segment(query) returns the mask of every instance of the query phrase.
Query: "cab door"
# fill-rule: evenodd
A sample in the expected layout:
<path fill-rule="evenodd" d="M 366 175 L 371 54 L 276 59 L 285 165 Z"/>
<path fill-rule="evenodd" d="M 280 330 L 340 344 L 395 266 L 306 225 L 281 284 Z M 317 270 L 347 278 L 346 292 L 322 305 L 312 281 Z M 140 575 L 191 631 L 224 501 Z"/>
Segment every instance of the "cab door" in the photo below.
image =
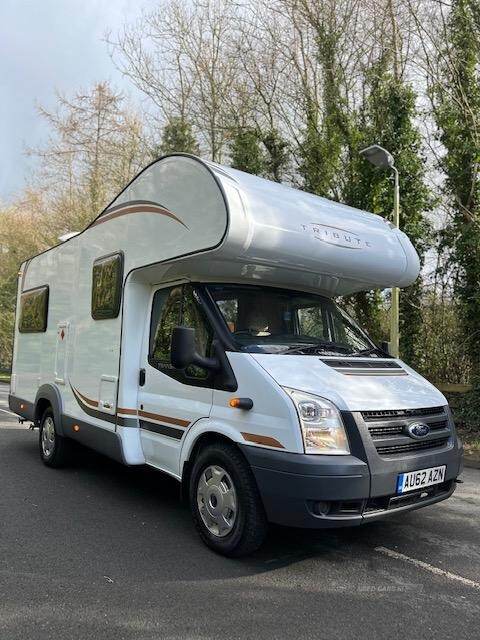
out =
<path fill-rule="evenodd" d="M 210 415 L 213 398 L 213 373 L 192 365 L 184 370 L 175 369 L 170 362 L 171 337 L 174 326 L 186 326 L 196 328 L 196 351 L 202 355 L 210 355 L 213 332 L 205 317 L 192 285 L 186 284 L 156 289 L 153 293 L 142 352 L 141 373 L 138 397 L 138 413 L 142 447 L 147 463 L 176 476 L 180 476 L 179 463 L 181 445 L 186 433 L 196 421 Z"/>

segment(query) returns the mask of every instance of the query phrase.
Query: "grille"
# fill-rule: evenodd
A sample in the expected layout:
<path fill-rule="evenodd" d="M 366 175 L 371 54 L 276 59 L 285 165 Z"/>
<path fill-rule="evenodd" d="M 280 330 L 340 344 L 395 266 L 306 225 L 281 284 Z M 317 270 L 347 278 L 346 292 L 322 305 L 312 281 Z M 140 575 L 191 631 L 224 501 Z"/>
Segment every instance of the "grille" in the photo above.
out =
<path fill-rule="evenodd" d="M 367 422 L 375 420 L 380 420 L 392 418 L 414 418 L 435 415 L 445 415 L 445 411 L 444 407 L 432 407 L 430 408 L 411 409 L 399 410 L 366 411 L 362 413 L 363 419 Z"/>
<path fill-rule="evenodd" d="M 396 424 L 386 425 L 384 424 L 380 426 L 369 426 L 368 428 L 370 433 L 372 437 L 377 438 L 382 436 L 399 435 L 404 434 L 404 426 L 401 424 Z M 445 418 L 445 420 L 433 422 L 428 422 L 428 425 L 431 431 L 448 428 L 448 422 Z"/>
<path fill-rule="evenodd" d="M 396 454 L 420 450 L 432 449 L 442 447 L 446 445 L 448 441 L 448 437 L 439 439 L 421 442 L 413 441 L 411 443 L 387 446 L 381 446 L 377 447 L 377 452 L 381 455 L 387 455 Z"/>
<path fill-rule="evenodd" d="M 434 449 L 443 447 L 449 442 L 450 432 L 449 421 L 444 407 L 433 407 L 427 408 L 396 410 L 368 411 L 361 413 L 378 454 L 382 456 L 391 456 L 408 454 L 412 452 Z M 420 420 L 429 426 L 430 432 L 426 439 L 416 440 L 410 437 L 407 432 L 408 425 Z"/>

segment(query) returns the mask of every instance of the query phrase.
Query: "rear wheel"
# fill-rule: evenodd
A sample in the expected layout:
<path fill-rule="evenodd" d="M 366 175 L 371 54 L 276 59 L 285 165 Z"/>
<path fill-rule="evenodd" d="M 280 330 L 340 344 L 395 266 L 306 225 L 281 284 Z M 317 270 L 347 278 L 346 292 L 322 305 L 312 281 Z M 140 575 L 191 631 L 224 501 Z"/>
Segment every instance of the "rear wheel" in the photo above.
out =
<path fill-rule="evenodd" d="M 190 504 L 196 527 L 202 539 L 210 548 L 223 555 L 234 557 L 246 556 L 259 548 L 266 536 L 267 524 L 263 507 L 251 469 L 241 454 L 234 446 L 227 443 L 220 442 L 208 446 L 201 450 L 194 464 L 190 480 Z"/>
<path fill-rule="evenodd" d="M 40 456 L 43 462 L 48 466 L 57 468 L 67 465 L 70 459 L 71 449 L 72 442 L 58 435 L 53 410 L 49 407 L 44 413 L 40 422 L 39 443 Z"/>

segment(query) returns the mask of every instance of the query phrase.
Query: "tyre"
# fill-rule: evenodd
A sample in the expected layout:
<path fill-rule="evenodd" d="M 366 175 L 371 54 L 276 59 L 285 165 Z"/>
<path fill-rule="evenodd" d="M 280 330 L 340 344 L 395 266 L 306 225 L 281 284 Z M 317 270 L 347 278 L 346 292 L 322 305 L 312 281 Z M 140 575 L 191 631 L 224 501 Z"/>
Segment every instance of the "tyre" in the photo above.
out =
<path fill-rule="evenodd" d="M 190 506 L 196 527 L 203 541 L 212 549 L 218 553 L 230 557 L 240 557 L 250 554 L 261 546 L 267 533 L 267 523 L 263 506 L 253 474 L 247 462 L 236 448 L 228 443 L 219 442 L 207 446 L 201 450 L 193 465 L 190 481 L 189 494 Z"/>
<path fill-rule="evenodd" d="M 72 443 L 65 438 L 58 435 L 53 411 L 50 407 L 44 413 L 40 422 L 39 437 L 39 444 L 40 456 L 42 460 L 47 466 L 57 468 L 67 465 L 70 459 L 71 449 Z"/>

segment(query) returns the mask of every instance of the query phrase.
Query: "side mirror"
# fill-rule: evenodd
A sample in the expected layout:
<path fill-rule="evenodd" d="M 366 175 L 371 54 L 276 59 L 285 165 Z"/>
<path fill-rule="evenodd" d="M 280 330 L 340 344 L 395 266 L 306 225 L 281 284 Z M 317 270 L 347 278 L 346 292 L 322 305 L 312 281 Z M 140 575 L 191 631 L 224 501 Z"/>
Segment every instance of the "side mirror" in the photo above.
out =
<path fill-rule="evenodd" d="M 379 346 L 381 350 L 390 355 L 391 355 L 390 348 L 390 343 L 387 341 L 382 341 Z"/>
<path fill-rule="evenodd" d="M 204 357 L 198 354 L 195 347 L 195 329 L 182 326 L 177 326 L 172 330 L 171 345 L 171 364 L 178 369 L 184 369 L 191 365 L 195 365 L 213 371 L 220 369 L 220 362 L 215 358 Z"/>

